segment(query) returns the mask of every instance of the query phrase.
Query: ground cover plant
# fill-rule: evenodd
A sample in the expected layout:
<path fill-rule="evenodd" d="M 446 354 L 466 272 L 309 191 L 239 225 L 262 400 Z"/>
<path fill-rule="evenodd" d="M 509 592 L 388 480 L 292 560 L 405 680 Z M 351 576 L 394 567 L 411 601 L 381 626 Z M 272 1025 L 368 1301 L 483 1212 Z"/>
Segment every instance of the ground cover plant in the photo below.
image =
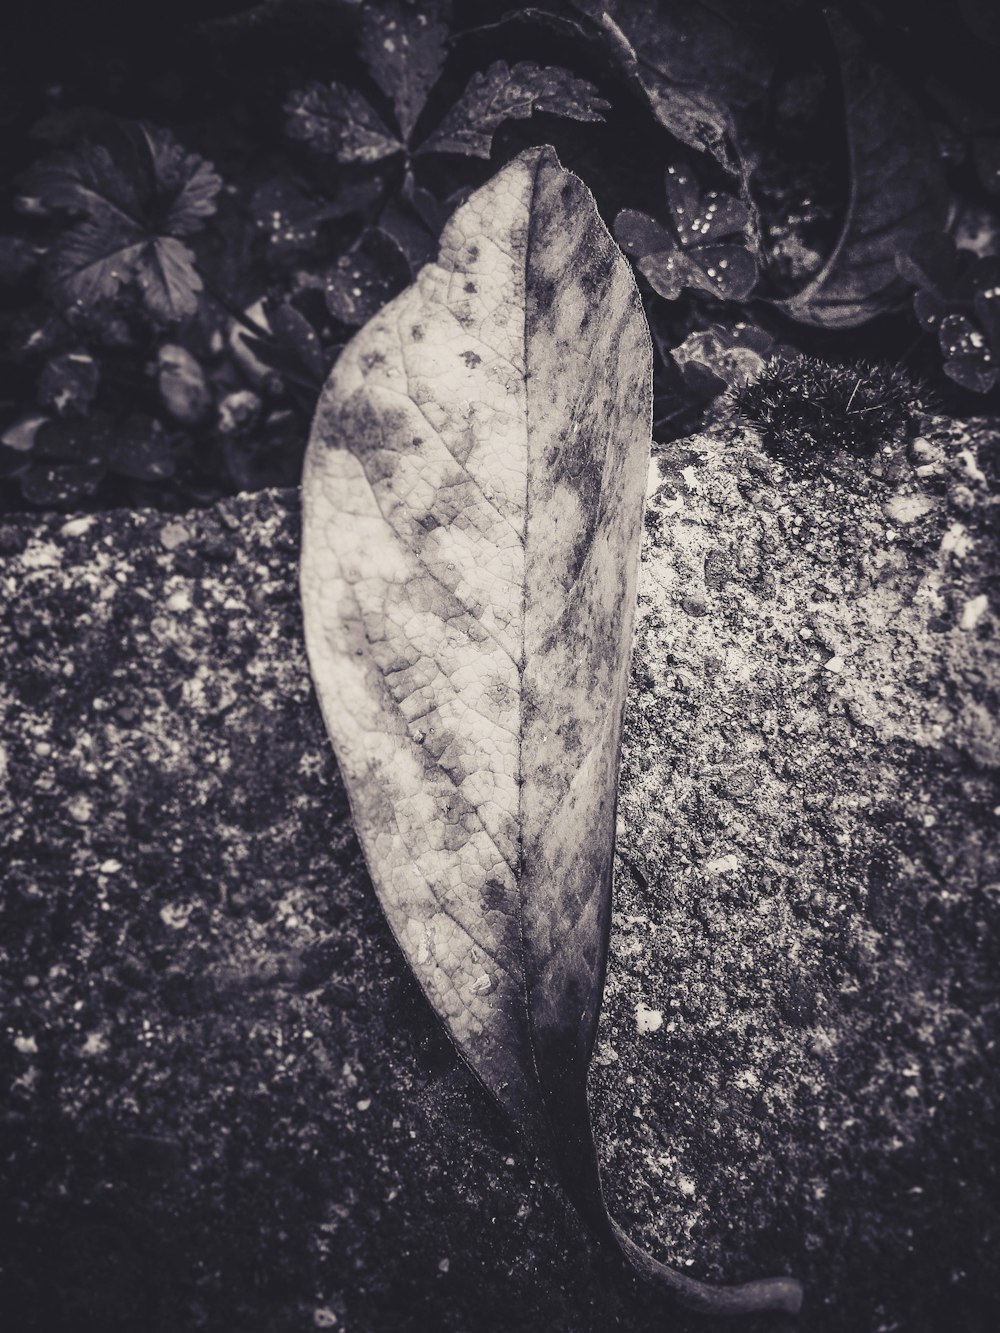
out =
<path fill-rule="evenodd" d="M 965 414 L 996 406 L 1000 327 L 996 314 L 1000 119 L 990 77 L 997 33 L 981 6 L 925 6 L 918 18 L 887 0 L 819 9 L 801 0 L 754 0 L 754 4 L 553 2 L 545 5 L 274 0 L 264 4 L 155 10 L 141 28 L 119 8 L 97 8 L 86 23 L 47 23 L 44 5 L 17 45 L 10 45 L 3 136 L 6 184 L 0 246 L 4 303 L 0 360 L 0 511 L 141 504 L 180 510 L 233 492 L 298 481 L 308 424 L 322 383 L 348 339 L 434 255 L 441 227 L 459 202 L 528 144 L 549 142 L 595 194 L 601 213 L 635 266 L 655 344 L 655 433 L 661 439 L 686 433 L 729 389 L 755 377 L 767 361 L 797 354 L 885 363 L 921 383 L 945 409 Z"/>

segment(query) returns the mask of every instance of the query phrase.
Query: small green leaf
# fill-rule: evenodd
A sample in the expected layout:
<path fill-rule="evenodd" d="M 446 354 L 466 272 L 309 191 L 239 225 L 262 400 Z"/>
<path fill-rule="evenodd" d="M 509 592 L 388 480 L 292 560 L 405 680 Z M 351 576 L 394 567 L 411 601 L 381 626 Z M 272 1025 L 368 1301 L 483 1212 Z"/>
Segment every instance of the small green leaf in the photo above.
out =
<path fill-rule="evenodd" d="M 336 83 L 328 85 L 314 82 L 305 89 L 291 93 L 286 102 L 287 132 L 293 138 L 305 141 L 318 152 L 332 154 L 342 163 L 370 163 L 382 160 L 402 150 L 404 146 L 360 93 Z"/>
<path fill-rule="evenodd" d="M 997 360 L 984 334 L 974 321 L 963 314 L 953 313 L 944 317 L 939 328 L 939 341 L 944 359 L 944 372 L 955 382 L 972 392 L 987 393 L 998 381 Z"/>
<path fill-rule="evenodd" d="M 444 63 L 449 27 L 443 20 L 451 6 L 443 4 L 424 5 L 418 10 L 405 6 L 397 0 L 383 0 L 379 6 L 366 6 L 362 18 L 361 51 L 376 83 L 393 102 L 399 128 L 405 140 L 409 140 L 430 91 L 440 74 Z"/>
<path fill-rule="evenodd" d="M 416 151 L 420 153 L 453 153 L 489 159 L 494 132 L 505 120 L 530 118 L 535 112 L 546 112 L 586 122 L 601 121 L 608 104 L 591 84 L 558 67 L 543 67 L 531 62 L 520 62 L 511 67 L 499 59 L 485 71 L 473 75 L 464 92 L 438 127 Z"/>
<path fill-rule="evenodd" d="M 158 237 L 146 252 L 138 274 L 138 284 L 150 309 L 168 321 L 175 321 L 193 313 L 197 308 L 197 295 L 202 289 L 202 281 L 195 267 L 195 257 L 189 248 L 181 241 L 171 237 Z"/>
<path fill-rule="evenodd" d="M 748 210 L 742 201 L 734 196 L 714 190 L 702 192 L 696 181 L 682 168 L 668 166 L 666 174 L 666 192 L 673 222 L 681 244 L 684 248 L 708 244 L 723 238 L 743 233 L 749 222 Z"/>
<path fill-rule="evenodd" d="M 221 181 L 208 162 L 180 146 L 167 131 L 122 120 L 109 123 L 107 143 L 85 144 L 75 151 L 56 155 L 29 172 L 28 181 L 47 207 L 82 216 L 56 243 L 48 258 L 47 279 L 52 294 L 61 304 L 85 309 L 115 297 L 124 286 L 134 284 L 142 291 L 148 310 L 165 320 L 176 320 L 195 311 L 201 284 L 190 248 L 179 238 L 193 234 L 215 210 Z"/>
<path fill-rule="evenodd" d="M 702 245 L 682 248 L 671 233 L 653 218 L 636 210 L 622 210 L 614 224 L 615 236 L 625 251 L 636 259 L 637 266 L 657 293 L 668 300 L 677 300 L 684 289 L 694 289 L 724 300 L 742 301 L 751 293 L 757 280 L 757 266 L 754 258 L 745 247 L 737 245 Z"/>
<path fill-rule="evenodd" d="M 32 465 L 20 476 L 20 487 L 23 498 L 31 504 L 40 507 L 70 508 L 95 494 L 104 475 L 103 465 L 56 463 Z"/>

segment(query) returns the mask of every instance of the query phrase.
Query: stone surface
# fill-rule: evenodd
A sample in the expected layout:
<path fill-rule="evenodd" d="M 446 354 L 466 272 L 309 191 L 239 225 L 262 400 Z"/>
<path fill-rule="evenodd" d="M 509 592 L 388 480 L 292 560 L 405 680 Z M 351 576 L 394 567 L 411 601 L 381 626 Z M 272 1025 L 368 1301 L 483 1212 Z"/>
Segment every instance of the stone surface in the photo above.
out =
<path fill-rule="evenodd" d="M 298 500 L 275 491 L 183 516 L 125 512 L 9 522 L 0 529 L 0 967 L 2 1118 L 0 1305 L 25 1329 L 260 1330 L 683 1330 L 715 1327 L 647 1298 L 600 1253 L 453 1052 L 411 978 L 373 901 L 305 666 L 296 583 Z M 590 1085 L 611 1209 L 638 1240 L 693 1274 L 720 1281 L 792 1270 L 806 1281 L 809 1331 L 991 1329 L 997 1321 L 996 1086 L 998 859 L 998 444 L 989 424 L 927 423 L 923 438 L 863 465 L 836 459 L 825 480 L 797 481 L 739 435 L 702 436 L 662 450 L 653 479 L 621 785 L 619 869 L 608 987 Z M 789 1328 L 787 1318 L 744 1321 L 753 1333 Z"/>

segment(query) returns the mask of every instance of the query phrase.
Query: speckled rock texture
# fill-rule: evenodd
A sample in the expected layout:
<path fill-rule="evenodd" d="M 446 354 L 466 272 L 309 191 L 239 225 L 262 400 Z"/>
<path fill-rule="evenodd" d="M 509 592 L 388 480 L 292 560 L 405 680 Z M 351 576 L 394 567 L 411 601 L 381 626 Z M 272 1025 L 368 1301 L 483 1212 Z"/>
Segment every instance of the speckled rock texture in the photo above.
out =
<path fill-rule="evenodd" d="M 797 478 L 726 427 L 658 451 L 651 486 L 621 784 L 618 872 L 610 970 L 590 1091 L 611 1210 L 638 1240 L 692 1274 L 721 1281 L 791 1270 L 807 1282 L 803 1316 L 714 1321 L 664 1307 L 593 1248 L 562 1198 L 455 1055 L 403 962 L 372 896 L 306 669 L 297 596 L 298 503 L 287 491 L 241 498 L 193 515 L 131 513 L 9 522 L 0 529 L 0 1126 L 0 1306 L 21 1330 L 284 1333 L 320 1328 L 480 1333 L 746 1329 L 750 1333 L 926 1333 L 992 1330 L 1000 1317 L 996 1059 L 1000 890 L 999 454 L 995 423 L 925 422 L 922 436 L 864 463 L 835 457 L 817 478 Z"/>

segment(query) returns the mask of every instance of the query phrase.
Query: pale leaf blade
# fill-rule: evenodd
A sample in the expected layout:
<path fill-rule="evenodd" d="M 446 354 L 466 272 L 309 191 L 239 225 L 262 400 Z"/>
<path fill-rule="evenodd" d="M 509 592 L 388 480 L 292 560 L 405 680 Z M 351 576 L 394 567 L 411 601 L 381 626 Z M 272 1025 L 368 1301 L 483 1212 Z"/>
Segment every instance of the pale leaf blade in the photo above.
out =
<path fill-rule="evenodd" d="M 546 1152 L 595 1237 L 616 1248 L 645 1278 L 702 1309 L 798 1308 L 799 1287 L 783 1279 L 715 1291 L 667 1269 L 636 1248 L 607 1216 L 586 1102 L 586 1078 L 601 1000 L 608 945 L 618 765 L 651 429 L 651 347 L 637 288 L 584 186 L 544 147 L 525 152 L 467 200 L 442 233 L 439 259 L 372 319 L 342 353 L 321 399 L 304 463 L 301 582 L 307 652 L 317 694 L 348 791 L 355 825 L 383 908 L 410 966 L 467 1062 L 531 1141 Z"/>
<path fill-rule="evenodd" d="M 558 1009 L 547 959 L 569 933 L 589 936 L 569 951 L 588 960 L 580 1004 L 587 1010 L 585 1049 L 600 1000 L 607 908 L 596 902 L 561 922 L 560 885 L 523 866 L 525 789 L 541 810 L 580 795 L 568 792 L 565 753 L 553 749 L 547 798 L 524 756 L 551 727 L 576 737 L 569 774 L 578 776 L 593 745 L 602 791 L 574 836 L 601 863 L 585 892 L 608 898 L 618 733 L 624 689 L 649 430 L 649 347 L 634 282 L 580 182 L 561 169 L 549 149 L 517 159 L 457 212 L 442 237 L 440 260 L 376 317 L 342 354 L 319 408 L 304 476 L 303 593 L 311 663 L 377 889 L 409 962 L 469 1062 L 494 1094 L 526 1125 L 538 1114 L 540 1096 L 526 996 L 530 970 L 546 1003 Z M 592 630 L 572 617 L 597 615 L 597 586 L 608 603 L 594 632 L 617 634 L 599 647 L 593 670 L 547 700 L 541 682 L 555 649 L 541 650 L 562 623 L 581 642 Z M 590 550 L 601 552 L 604 583 L 579 583 L 573 604 L 567 559 L 585 571 Z M 611 552 L 609 541 L 625 541 L 607 505 L 625 487 L 630 549 Z M 537 940 L 527 941 L 521 899 L 536 887 Z M 557 551 L 550 540 L 560 512 L 568 543 Z M 592 737 L 575 719 L 602 718 Z M 546 858 L 536 830 L 531 839 L 539 866 Z M 532 510 L 542 516 L 532 550 Z"/>

